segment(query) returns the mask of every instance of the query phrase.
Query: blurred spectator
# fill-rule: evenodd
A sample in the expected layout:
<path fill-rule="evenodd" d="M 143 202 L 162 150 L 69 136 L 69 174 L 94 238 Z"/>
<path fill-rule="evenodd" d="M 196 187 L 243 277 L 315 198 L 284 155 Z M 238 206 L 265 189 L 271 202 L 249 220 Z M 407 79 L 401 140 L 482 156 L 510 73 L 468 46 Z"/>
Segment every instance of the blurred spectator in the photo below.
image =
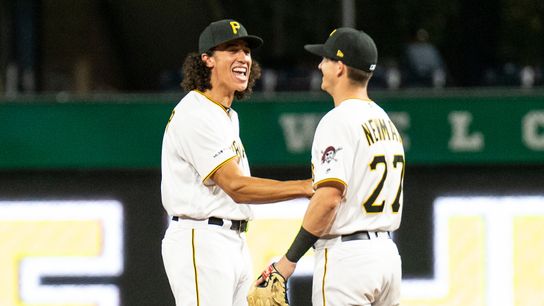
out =
<path fill-rule="evenodd" d="M 535 69 L 531 66 L 527 65 L 522 68 L 520 72 L 520 77 L 521 87 L 524 88 L 531 88 L 535 85 L 536 77 Z"/>
<path fill-rule="evenodd" d="M 543 85 L 543 81 L 542 67 L 537 64 L 522 65 L 511 62 L 507 62 L 496 67 L 488 68 L 484 75 L 484 85 L 487 86 L 520 87 L 526 89 L 528 89 Z"/>
<path fill-rule="evenodd" d="M 500 84 L 498 85 L 507 86 L 511 86 L 509 87 L 518 86 L 520 83 L 519 77 L 520 75 L 520 69 L 518 65 L 514 63 L 510 62 L 508 62 L 503 65 L 502 70 L 502 80 Z"/>
<path fill-rule="evenodd" d="M 310 90 L 313 91 L 320 91 L 321 89 L 322 78 L 322 74 L 320 70 L 316 69 L 314 69 L 310 74 Z"/>
<path fill-rule="evenodd" d="M 390 58 L 386 58 L 378 64 L 368 85 L 370 89 L 377 90 L 391 89 L 394 90 L 400 88 L 401 82 L 401 73 L 395 60 Z"/>
<path fill-rule="evenodd" d="M 401 86 L 402 78 L 402 77 L 397 60 L 392 58 L 384 58 L 383 63 L 383 65 L 385 69 L 385 82 L 388 89 L 393 89 L 393 90 L 397 89 Z"/>
<path fill-rule="evenodd" d="M 411 42 L 407 45 L 403 55 L 404 59 L 404 75 L 405 85 L 411 87 L 425 87 L 429 86 L 438 87 L 444 87 L 446 82 L 446 68 L 441 55 L 437 48 L 430 42 L 428 32 L 424 29 L 419 29 L 415 34 L 415 36 Z"/>
<path fill-rule="evenodd" d="M 6 68 L 5 95 L 8 97 L 13 97 L 17 95 L 18 89 L 18 71 L 17 67 L 15 63 L 9 63 Z"/>
<path fill-rule="evenodd" d="M 267 68 L 263 68 L 262 71 L 261 81 L 262 83 L 262 91 L 265 93 L 272 93 L 276 91 L 276 89 L 278 81 L 278 74 L 275 69 Z"/>
<path fill-rule="evenodd" d="M 400 70 L 396 67 L 392 67 L 387 70 L 386 77 L 386 81 L 388 85 L 388 88 L 393 89 L 397 89 L 400 87 L 401 81 L 401 75 Z"/>

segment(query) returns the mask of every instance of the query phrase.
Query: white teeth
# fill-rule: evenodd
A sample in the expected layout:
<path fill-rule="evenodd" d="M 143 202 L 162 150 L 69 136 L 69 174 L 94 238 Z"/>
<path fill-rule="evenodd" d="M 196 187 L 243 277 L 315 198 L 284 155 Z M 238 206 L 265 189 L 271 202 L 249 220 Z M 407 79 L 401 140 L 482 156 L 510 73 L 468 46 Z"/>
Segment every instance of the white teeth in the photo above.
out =
<path fill-rule="evenodd" d="M 237 67 L 238 68 L 234 68 L 233 71 L 233 72 L 238 73 L 245 75 L 246 75 L 247 71 L 247 68 Z"/>

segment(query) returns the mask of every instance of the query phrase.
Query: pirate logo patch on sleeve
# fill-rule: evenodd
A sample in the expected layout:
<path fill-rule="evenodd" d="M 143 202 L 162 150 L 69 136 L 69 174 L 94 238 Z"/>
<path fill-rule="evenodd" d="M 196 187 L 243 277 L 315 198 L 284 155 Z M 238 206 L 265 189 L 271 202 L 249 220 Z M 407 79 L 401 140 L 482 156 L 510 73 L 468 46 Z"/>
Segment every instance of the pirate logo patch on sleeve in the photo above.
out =
<path fill-rule="evenodd" d="M 343 149 L 340 147 L 336 148 L 332 146 L 328 146 L 325 150 L 320 153 L 322 153 L 322 157 L 321 160 L 322 164 L 326 163 L 328 164 L 332 162 L 333 161 L 337 161 L 337 159 L 335 157 L 337 152 Z"/>

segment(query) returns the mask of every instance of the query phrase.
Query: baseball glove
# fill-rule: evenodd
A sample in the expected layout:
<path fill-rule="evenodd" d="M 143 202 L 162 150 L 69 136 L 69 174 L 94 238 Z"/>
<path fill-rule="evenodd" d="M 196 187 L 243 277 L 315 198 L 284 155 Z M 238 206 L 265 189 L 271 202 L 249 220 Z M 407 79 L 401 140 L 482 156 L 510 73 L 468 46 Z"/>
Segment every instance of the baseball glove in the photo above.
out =
<path fill-rule="evenodd" d="M 258 286 L 253 285 L 249 293 L 247 298 L 249 306 L 289 306 L 286 291 L 286 280 L 275 268 L 274 264 L 271 264 L 262 274 L 260 277 L 265 280 Z"/>

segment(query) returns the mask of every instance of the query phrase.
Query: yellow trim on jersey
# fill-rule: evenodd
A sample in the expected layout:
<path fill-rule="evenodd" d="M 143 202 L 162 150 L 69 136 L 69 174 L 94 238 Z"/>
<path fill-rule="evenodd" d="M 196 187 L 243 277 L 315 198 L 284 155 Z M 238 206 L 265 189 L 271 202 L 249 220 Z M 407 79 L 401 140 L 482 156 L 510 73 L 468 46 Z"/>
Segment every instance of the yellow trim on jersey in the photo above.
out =
<path fill-rule="evenodd" d="M 198 277 L 196 261 L 195 239 L 195 229 L 192 229 L 192 250 L 193 262 L 195 281 L 196 298 L 197 306 L 201 305 L 200 304 L 199 296 Z"/>
<path fill-rule="evenodd" d="M 322 294 L 323 306 L 326 306 L 325 286 L 325 280 L 327 271 L 328 255 L 328 250 L 326 247 L 324 250 L 324 269 L 322 283 Z"/>
<path fill-rule="evenodd" d="M 352 98 L 348 98 L 342 101 L 353 100 L 359 100 L 361 101 L 371 103 L 369 102 L 375 103 L 373 100 L 369 99 L 363 99 L 356 97 Z"/>
<path fill-rule="evenodd" d="M 333 181 L 338 182 L 344 185 L 346 190 L 348 186 L 347 183 L 340 179 L 336 178 L 326 178 L 328 179 L 324 179 L 318 182 L 313 184 L 313 188 L 316 189 L 317 189 L 318 185 L 328 182 L 329 182 Z"/>
<path fill-rule="evenodd" d="M 224 112 L 228 114 L 228 108 L 227 108 L 223 105 L 220 103 L 213 100 L 207 96 L 202 92 L 198 90 L 193 90 L 196 92 L 200 94 L 206 98 L 206 99 L 222 108 Z"/>
<path fill-rule="evenodd" d="M 226 163 L 232 159 L 238 156 L 236 155 L 233 156 L 227 159 L 214 168 L 202 181 L 203 183 L 209 178 L 221 167 Z"/>

